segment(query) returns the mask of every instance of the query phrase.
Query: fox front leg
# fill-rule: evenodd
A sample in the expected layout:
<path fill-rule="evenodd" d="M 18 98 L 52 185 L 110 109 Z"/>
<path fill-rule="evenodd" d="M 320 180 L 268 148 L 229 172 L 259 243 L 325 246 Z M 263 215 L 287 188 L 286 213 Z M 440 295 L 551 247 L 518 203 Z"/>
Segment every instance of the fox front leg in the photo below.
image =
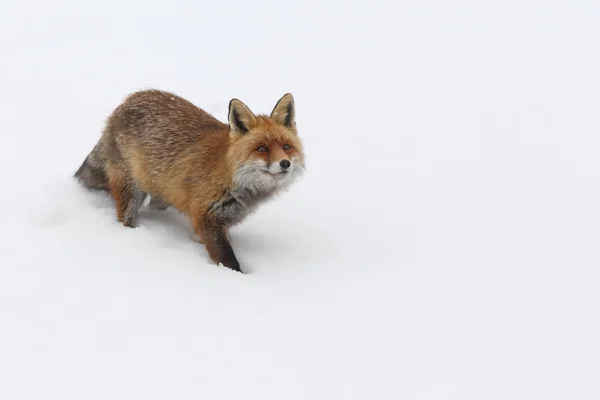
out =
<path fill-rule="evenodd" d="M 235 255 L 228 239 L 226 230 L 223 225 L 216 217 L 209 215 L 201 221 L 198 221 L 195 228 L 198 235 L 204 243 L 208 253 L 212 260 L 218 264 L 220 263 L 229 268 L 235 271 L 242 272 L 238 261 Z"/>

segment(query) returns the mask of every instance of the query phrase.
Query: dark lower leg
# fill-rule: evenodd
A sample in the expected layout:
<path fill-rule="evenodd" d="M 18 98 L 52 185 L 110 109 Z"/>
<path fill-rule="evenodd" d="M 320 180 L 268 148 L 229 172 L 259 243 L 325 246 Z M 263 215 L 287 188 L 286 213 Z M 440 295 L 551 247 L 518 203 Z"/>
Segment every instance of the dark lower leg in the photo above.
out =
<path fill-rule="evenodd" d="M 146 194 L 133 185 L 128 188 L 129 194 L 129 202 L 126 204 L 124 204 L 123 219 L 122 221 L 125 226 L 130 227 L 134 227 L 136 223 L 137 219 L 138 211 L 143 203 Z"/>
<path fill-rule="evenodd" d="M 221 263 L 225 266 L 233 270 L 241 272 L 240 266 L 238 261 L 229 242 L 225 228 L 215 217 L 210 217 L 195 225 L 197 233 L 203 241 L 211 259 L 216 263 Z"/>
<path fill-rule="evenodd" d="M 123 179 L 119 176 L 113 176 L 110 180 L 110 184 L 111 192 L 115 201 L 118 220 L 124 225 L 128 227 L 134 227 L 136 221 L 137 213 L 145 197 L 145 193 L 138 189 L 134 184 Z"/>

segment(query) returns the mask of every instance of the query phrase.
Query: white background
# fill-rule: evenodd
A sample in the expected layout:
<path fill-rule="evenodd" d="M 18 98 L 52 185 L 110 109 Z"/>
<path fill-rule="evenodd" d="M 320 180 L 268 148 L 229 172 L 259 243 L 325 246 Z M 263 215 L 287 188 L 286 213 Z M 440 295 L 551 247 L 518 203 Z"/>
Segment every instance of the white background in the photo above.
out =
<path fill-rule="evenodd" d="M 83 2 L 2 0 L 0 7 L 0 257 L 0 399 L 528 399 L 598 399 L 600 395 L 600 2 L 591 0 L 445 1 L 128 1 Z M 255 112 L 268 113 L 283 94 L 291 91 L 296 98 L 298 126 L 307 151 L 306 178 L 232 231 L 233 245 L 247 276 L 216 267 L 193 237 L 189 222 L 175 212 L 141 211 L 138 229 L 120 227 L 109 197 L 86 192 L 70 178 L 96 142 L 108 114 L 132 91 L 152 87 L 174 91 L 223 120 L 231 97 L 241 98 Z"/>

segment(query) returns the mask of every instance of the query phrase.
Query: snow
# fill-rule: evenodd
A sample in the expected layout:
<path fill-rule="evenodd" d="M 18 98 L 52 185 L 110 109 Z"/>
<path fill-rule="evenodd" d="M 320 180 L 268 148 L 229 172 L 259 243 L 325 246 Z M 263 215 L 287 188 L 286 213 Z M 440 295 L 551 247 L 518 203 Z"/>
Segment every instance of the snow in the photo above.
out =
<path fill-rule="evenodd" d="M 0 169 L 2 218 L 0 248 L 0 398 L 5 399 L 474 399 L 597 399 L 600 395 L 600 118 L 600 3 L 592 1 L 399 1 L 209 2 L 54 2 L 4 0 L 0 17 Z M 228 100 L 239 97 L 254 111 L 267 113 L 286 91 L 295 94 L 299 130 L 307 151 L 307 174 L 297 184 L 232 231 L 232 242 L 246 275 L 213 265 L 193 234 L 189 222 L 175 211 L 142 210 L 136 230 L 119 226 L 109 197 L 84 191 L 70 178 L 97 140 L 107 114 L 131 91 L 152 87 L 175 91 L 225 121 Z"/>

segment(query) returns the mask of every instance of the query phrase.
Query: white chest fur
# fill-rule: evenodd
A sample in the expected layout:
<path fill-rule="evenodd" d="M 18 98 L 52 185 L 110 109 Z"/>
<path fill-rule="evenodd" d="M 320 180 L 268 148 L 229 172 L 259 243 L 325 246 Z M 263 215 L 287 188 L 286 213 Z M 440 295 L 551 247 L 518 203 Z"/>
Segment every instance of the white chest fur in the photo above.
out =
<path fill-rule="evenodd" d="M 211 206 L 211 210 L 220 221 L 226 225 L 233 225 L 238 223 L 258 208 L 259 205 L 273 197 L 277 193 L 291 184 L 303 171 L 303 167 L 290 168 L 290 171 L 285 173 L 274 173 L 270 172 L 268 166 L 263 163 L 256 163 L 252 164 L 248 164 L 238 169 L 234 175 L 233 184 L 233 188 L 227 190 L 223 196 Z"/>

